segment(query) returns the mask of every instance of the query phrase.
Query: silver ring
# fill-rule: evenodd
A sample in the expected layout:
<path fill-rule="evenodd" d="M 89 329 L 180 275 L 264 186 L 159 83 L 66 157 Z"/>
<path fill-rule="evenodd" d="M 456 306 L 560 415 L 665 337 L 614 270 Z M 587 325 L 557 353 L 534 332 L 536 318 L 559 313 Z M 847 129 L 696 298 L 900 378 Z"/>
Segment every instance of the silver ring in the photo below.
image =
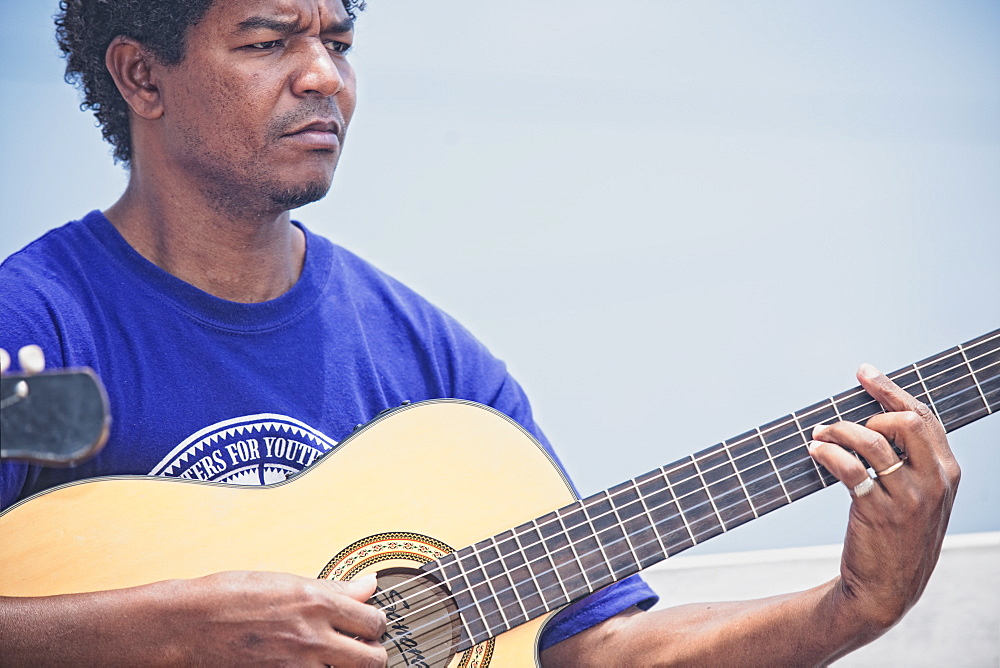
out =
<path fill-rule="evenodd" d="M 852 489 L 854 496 L 861 497 L 870 493 L 874 486 L 873 478 L 868 477 L 860 483 L 854 486 Z"/>

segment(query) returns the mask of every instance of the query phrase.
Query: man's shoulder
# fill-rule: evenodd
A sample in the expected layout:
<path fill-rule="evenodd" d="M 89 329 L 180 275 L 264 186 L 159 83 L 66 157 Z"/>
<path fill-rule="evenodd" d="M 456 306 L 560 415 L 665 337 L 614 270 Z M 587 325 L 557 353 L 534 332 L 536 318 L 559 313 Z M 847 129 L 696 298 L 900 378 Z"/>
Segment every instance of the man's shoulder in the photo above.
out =
<path fill-rule="evenodd" d="M 0 342 L 0 347 L 15 348 L 28 343 L 37 343 L 47 349 L 45 354 L 50 355 L 60 347 L 61 336 L 71 324 L 83 322 L 81 296 L 84 287 L 81 267 L 97 261 L 86 238 L 86 228 L 81 221 L 74 221 L 49 232 L 8 257 L 0 265 Z"/>
<path fill-rule="evenodd" d="M 84 219 L 75 220 L 53 229 L 9 256 L 0 263 L 0 275 L 5 287 L 4 293 L 19 286 L 38 286 L 50 283 L 59 283 L 63 276 L 72 275 L 78 261 L 85 261 L 93 256 L 88 251 L 89 242 Z"/>

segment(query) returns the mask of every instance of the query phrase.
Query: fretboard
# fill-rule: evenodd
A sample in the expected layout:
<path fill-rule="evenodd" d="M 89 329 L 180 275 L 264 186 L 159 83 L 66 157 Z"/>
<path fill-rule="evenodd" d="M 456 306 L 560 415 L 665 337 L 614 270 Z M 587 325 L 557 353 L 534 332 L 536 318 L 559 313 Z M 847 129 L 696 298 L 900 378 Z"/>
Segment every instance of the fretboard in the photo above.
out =
<path fill-rule="evenodd" d="M 856 387 L 689 456 L 455 552 L 423 567 L 449 586 L 462 616 L 462 640 L 456 649 L 460 651 L 622 579 L 664 559 L 835 483 L 836 479 L 809 456 L 806 448 L 813 427 L 842 420 L 862 422 L 884 410 L 862 387 Z M 948 432 L 1000 410 L 1000 329 L 890 374 L 892 380 L 932 408 Z"/>

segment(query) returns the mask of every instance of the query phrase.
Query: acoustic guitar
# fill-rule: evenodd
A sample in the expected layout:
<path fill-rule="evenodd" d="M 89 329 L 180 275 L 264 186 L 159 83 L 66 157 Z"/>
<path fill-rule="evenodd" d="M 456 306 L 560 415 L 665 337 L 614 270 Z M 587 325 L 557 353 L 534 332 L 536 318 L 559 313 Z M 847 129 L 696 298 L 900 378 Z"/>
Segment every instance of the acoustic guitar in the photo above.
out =
<path fill-rule="evenodd" d="M 118 588 L 169 578 L 188 578 L 231 569 L 269 570 L 342 580 L 377 571 L 379 588 L 371 602 L 387 612 L 388 628 L 384 639 L 392 666 L 531 666 L 537 661 L 537 638 L 548 616 L 575 599 L 837 482 L 806 453 L 812 426 L 842 419 L 860 423 L 883 410 L 866 392 L 856 387 L 579 501 L 545 452 L 520 426 L 490 408 L 455 400 L 430 401 L 390 410 L 360 429 L 313 466 L 284 482 L 257 488 L 153 477 L 111 477 L 61 486 L 17 504 L 0 515 L 0 594 L 28 596 Z M 949 432 L 1000 409 L 1000 332 L 996 331 L 890 374 L 898 384 L 931 406 Z"/>

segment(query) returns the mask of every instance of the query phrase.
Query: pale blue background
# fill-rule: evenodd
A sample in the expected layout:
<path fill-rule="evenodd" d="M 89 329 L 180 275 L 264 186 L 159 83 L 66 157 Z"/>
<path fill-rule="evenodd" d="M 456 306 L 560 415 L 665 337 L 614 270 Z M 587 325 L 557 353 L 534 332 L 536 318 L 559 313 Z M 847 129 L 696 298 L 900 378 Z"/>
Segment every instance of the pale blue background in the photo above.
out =
<path fill-rule="evenodd" d="M 296 216 L 414 286 L 459 318 L 506 360 L 532 396 L 537 414 L 583 491 L 590 493 L 852 386 L 854 367 L 865 360 L 891 370 L 1000 326 L 1000 2 L 700 2 L 547 0 L 539 3 L 373 0 L 359 27 L 354 61 L 359 71 L 360 105 L 332 195 Z M 76 111 L 77 93 L 63 83 L 49 18 L 56 2 L 1 2 L 3 220 L 0 224 L 0 258 L 53 226 L 114 201 L 125 182 L 88 114 Z M 846 520 L 847 492 L 838 487 L 695 549 L 723 551 L 840 542 Z M 951 532 L 1000 530 L 1000 418 L 990 418 L 957 432 L 951 441 L 966 469 Z"/>

